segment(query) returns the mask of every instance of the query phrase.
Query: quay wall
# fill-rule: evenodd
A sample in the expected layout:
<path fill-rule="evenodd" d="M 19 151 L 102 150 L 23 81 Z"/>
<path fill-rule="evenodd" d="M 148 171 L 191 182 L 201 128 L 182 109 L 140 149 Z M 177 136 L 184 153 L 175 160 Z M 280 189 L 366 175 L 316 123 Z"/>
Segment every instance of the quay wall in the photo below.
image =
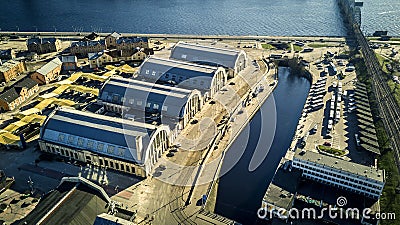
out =
<path fill-rule="evenodd" d="M 171 39 L 201 39 L 216 40 L 220 39 L 227 40 L 260 40 L 264 39 L 289 40 L 294 39 L 298 40 L 313 39 L 317 40 L 321 39 L 328 40 L 332 42 L 340 42 L 344 41 L 344 37 L 340 36 L 278 36 L 265 36 L 251 35 L 245 36 L 223 35 L 196 35 L 174 34 L 151 34 L 129 33 L 121 33 L 122 35 L 127 37 L 132 36 L 139 36 L 160 39 L 166 38 Z M 21 32 L 11 31 L 1 31 L 0 35 L 30 36 L 36 35 L 39 36 L 64 37 L 72 37 L 81 38 L 91 33 L 91 32 L 36 32 L 27 32 L 19 31 Z M 106 36 L 110 33 L 97 33 L 102 37 Z"/>

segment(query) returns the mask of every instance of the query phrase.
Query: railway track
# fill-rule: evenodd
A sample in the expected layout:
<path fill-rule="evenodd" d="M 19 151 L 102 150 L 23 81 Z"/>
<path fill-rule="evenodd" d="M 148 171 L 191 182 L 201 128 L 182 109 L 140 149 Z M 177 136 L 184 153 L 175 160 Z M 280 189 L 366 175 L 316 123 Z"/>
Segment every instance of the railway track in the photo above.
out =
<path fill-rule="evenodd" d="M 368 41 L 361 31 L 359 26 L 357 24 L 353 25 L 355 35 L 362 52 L 367 69 L 372 79 L 372 89 L 376 99 L 377 100 L 379 115 L 383 122 L 385 129 L 390 140 L 391 146 L 395 154 L 395 159 L 398 170 L 400 170 L 400 159 L 399 155 L 400 149 L 400 109 L 390 88 L 387 83 L 387 75 L 383 71 L 378 59 L 377 58 L 374 51 L 370 49 Z"/>

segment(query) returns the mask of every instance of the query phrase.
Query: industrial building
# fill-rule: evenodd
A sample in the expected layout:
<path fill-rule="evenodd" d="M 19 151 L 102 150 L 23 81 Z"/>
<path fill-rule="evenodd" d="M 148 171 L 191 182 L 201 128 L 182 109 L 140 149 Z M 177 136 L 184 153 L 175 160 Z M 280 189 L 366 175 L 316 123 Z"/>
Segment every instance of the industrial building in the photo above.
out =
<path fill-rule="evenodd" d="M 240 50 L 227 49 L 188 43 L 182 42 L 178 42 L 175 46 L 171 52 L 170 58 L 178 60 L 187 61 L 195 63 L 208 65 L 213 66 L 219 66 L 224 67 L 227 71 L 229 77 L 234 77 L 238 73 L 243 70 L 246 66 L 247 60 L 247 56 L 244 51 Z"/>
<path fill-rule="evenodd" d="M 136 175 L 143 177 L 149 175 L 152 168 L 162 154 L 169 146 L 169 130 L 168 126 L 162 125 L 158 126 L 130 120 L 106 116 L 92 113 L 75 110 L 71 108 L 59 108 L 52 112 L 44 123 L 41 129 L 39 143 L 41 151 L 57 155 L 98 166 Z"/>
<path fill-rule="evenodd" d="M 179 130 L 183 129 L 192 117 L 201 109 L 202 103 L 202 98 L 201 93 L 197 90 L 190 90 L 135 80 L 116 77 L 111 77 L 103 86 L 99 93 L 99 103 L 103 104 L 106 110 L 120 113 L 125 118 L 130 118 L 148 123 L 166 124 L 170 126 L 171 130 L 174 130 L 174 137 Z"/>
<path fill-rule="evenodd" d="M 293 167 L 302 171 L 302 176 L 308 179 L 339 188 L 374 199 L 379 199 L 385 183 L 384 178 L 384 171 L 374 168 L 350 162 L 340 159 L 320 154 L 310 151 L 300 151 L 302 152 L 297 152 L 293 159 L 292 164 Z"/>
<path fill-rule="evenodd" d="M 53 225 L 57 224 L 70 225 L 83 224 L 87 225 L 98 224 L 119 224 L 114 221 L 125 221 L 130 222 L 127 224 L 133 224 L 131 215 L 134 213 L 119 207 L 110 199 L 108 195 L 102 187 L 82 177 L 64 177 L 55 189 L 41 197 L 40 201 L 36 207 L 24 218 L 14 223 L 18 225 L 30 224 Z M 99 222 L 99 217 L 103 219 Z M 122 219 L 126 218 L 131 220 Z"/>
<path fill-rule="evenodd" d="M 220 67 L 213 67 L 204 65 L 200 65 L 183 61 L 153 57 L 149 57 L 142 64 L 138 73 L 139 79 L 143 78 L 160 84 L 175 85 L 178 87 L 189 89 L 196 89 L 202 92 L 205 100 L 213 97 L 227 82 L 227 75 L 224 68 Z"/>

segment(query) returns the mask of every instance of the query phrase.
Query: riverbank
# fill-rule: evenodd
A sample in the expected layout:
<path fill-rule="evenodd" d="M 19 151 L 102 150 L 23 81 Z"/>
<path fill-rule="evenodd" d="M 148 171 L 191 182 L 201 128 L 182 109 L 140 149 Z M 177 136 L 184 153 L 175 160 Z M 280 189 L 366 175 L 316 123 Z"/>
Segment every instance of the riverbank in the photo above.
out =
<path fill-rule="evenodd" d="M 276 168 L 289 146 L 290 141 L 301 113 L 302 108 L 309 89 L 309 81 L 300 75 L 292 73 L 289 68 L 283 67 L 279 69 L 279 82 L 272 95 L 270 95 L 250 122 L 240 134 L 227 152 L 222 166 L 220 179 L 218 183 L 218 192 L 216 208 L 217 213 L 245 224 L 252 224 L 257 218 L 256 212 L 260 206 L 260 201 L 274 174 Z"/>
<path fill-rule="evenodd" d="M 174 34 L 157 34 L 135 33 L 120 33 L 124 36 L 129 37 L 146 37 L 156 39 L 165 39 L 163 38 L 180 40 L 189 39 L 209 39 L 216 40 L 220 39 L 227 40 L 272 40 L 272 39 L 284 41 L 293 40 L 305 40 L 316 41 L 325 40 L 331 42 L 341 42 L 345 41 L 345 37 L 341 36 L 272 36 L 268 35 L 264 36 L 260 35 L 200 35 Z M 91 34 L 91 32 L 42 32 L 4 31 L 0 31 L 0 36 L 4 35 L 13 36 L 42 36 L 46 37 L 73 38 L 82 38 L 87 35 Z M 104 37 L 110 34 L 108 33 L 97 33 L 100 37 Z"/>

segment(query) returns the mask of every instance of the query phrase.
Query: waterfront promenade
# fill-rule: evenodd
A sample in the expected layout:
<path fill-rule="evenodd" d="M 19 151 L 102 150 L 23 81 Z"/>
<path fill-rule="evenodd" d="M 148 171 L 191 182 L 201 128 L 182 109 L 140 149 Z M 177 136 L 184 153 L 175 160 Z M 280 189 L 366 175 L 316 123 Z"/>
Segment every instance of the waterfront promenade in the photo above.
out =
<path fill-rule="evenodd" d="M 198 39 L 217 40 L 221 39 L 224 40 L 254 40 L 252 41 L 261 40 L 275 40 L 288 41 L 296 39 L 297 40 L 310 40 L 314 41 L 323 40 L 331 42 L 343 42 L 345 37 L 325 36 L 273 36 L 251 35 L 198 35 L 176 34 L 154 34 L 132 33 L 122 33 L 120 34 L 126 37 L 147 37 L 153 39 L 162 39 L 185 40 L 194 40 Z M 75 38 L 80 39 L 86 35 L 88 35 L 92 32 L 27 32 L 19 31 L 21 32 L 9 31 L 0 31 L 0 35 L 6 35 L 29 36 L 42 36 L 68 38 Z M 105 37 L 110 33 L 97 33 L 101 37 Z"/>

